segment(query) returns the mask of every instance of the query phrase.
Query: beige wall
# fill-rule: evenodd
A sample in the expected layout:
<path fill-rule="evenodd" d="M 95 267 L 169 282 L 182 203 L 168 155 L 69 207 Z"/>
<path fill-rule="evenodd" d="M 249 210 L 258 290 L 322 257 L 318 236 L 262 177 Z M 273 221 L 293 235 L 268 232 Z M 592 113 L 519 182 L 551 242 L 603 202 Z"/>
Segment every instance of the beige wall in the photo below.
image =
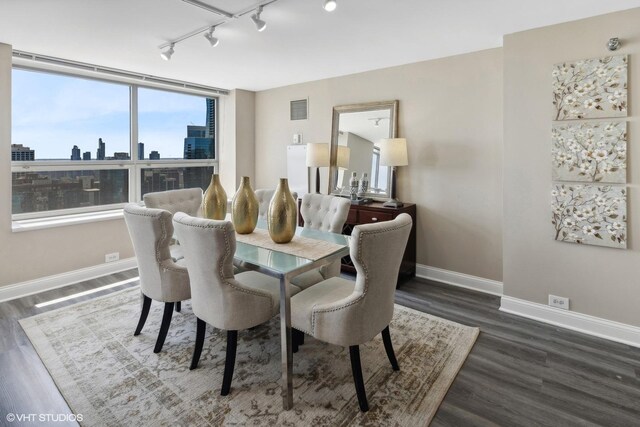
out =
<path fill-rule="evenodd" d="M 504 291 L 506 295 L 545 304 L 549 293 L 570 298 L 571 310 L 640 327 L 640 218 L 637 214 L 640 204 L 640 162 L 638 110 L 640 103 L 640 24 L 640 8 L 627 11 L 509 35 L 504 40 L 504 248 Z M 622 250 L 557 242 L 552 239 L 550 204 L 551 176 L 550 166 L 551 94 L 551 66 L 559 62 L 604 56 L 610 53 L 605 46 L 608 39 L 614 36 L 621 37 L 624 46 L 615 54 L 630 54 L 629 73 L 629 128 L 628 188 L 629 250 Z"/>
<path fill-rule="evenodd" d="M 0 148 L 0 192 L 3 196 L 0 215 L 0 286 L 21 282 L 55 274 L 59 274 L 104 263 L 105 254 L 119 251 L 121 259 L 134 256 L 124 220 L 113 220 L 87 224 L 16 233 L 11 232 L 11 204 L 9 203 L 11 191 L 10 154 L 11 122 L 11 61 L 12 55 L 11 46 L 0 43 Z"/>
<path fill-rule="evenodd" d="M 302 133 L 304 142 L 329 142 L 331 134 L 332 107 L 336 105 L 399 99 L 399 135 L 408 139 L 409 166 L 399 168 L 398 194 L 401 200 L 418 204 L 418 263 L 496 280 L 502 280 L 502 49 L 494 49 L 479 52 L 258 92 L 256 98 L 256 185 L 262 187 L 275 186 L 278 178 L 286 172 L 285 147 L 291 142 L 293 133 Z M 289 101 L 309 97 L 309 119 L 304 121 L 289 121 Z"/>

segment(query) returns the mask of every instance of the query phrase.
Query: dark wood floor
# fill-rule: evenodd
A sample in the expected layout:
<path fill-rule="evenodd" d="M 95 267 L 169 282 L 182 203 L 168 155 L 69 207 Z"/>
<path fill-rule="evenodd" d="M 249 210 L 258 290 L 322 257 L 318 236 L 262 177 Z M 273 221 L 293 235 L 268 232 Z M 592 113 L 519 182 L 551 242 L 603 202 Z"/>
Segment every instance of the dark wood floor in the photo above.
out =
<path fill-rule="evenodd" d="M 397 303 L 467 325 L 480 327 L 481 333 L 472 351 L 434 418 L 432 426 L 568 426 L 573 425 L 640 426 L 640 349 L 570 331 L 499 312 L 499 298 L 418 279 L 414 279 L 402 285 L 395 294 Z M 43 413 L 64 414 L 70 411 L 18 323 L 18 319 L 136 285 L 133 283 L 40 309 L 35 308 L 34 304 L 117 282 L 137 275 L 136 269 L 0 304 L 0 425 L 19 425 L 5 423 L 6 413 Z"/>

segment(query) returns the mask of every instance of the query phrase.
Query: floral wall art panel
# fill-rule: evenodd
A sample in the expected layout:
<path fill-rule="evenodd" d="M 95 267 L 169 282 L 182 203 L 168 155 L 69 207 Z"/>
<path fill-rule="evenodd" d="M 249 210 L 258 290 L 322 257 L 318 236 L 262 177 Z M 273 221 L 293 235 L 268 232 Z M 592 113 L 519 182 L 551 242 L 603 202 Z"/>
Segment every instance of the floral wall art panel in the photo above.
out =
<path fill-rule="evenodd" d="M 627 151 L 627 127 L 626 122 L 583 122 L 585 123 L 566 125 L 553 125 L 552 130 L 552 177 L 554 181 L 569 181 L 615 183 L 626 183 Z"/>
<path fill-rule="evenodd" d="M 582 60 L 577 62 L 556 64 L 552 69 L 553 89 L 553 120 L 588 119 L 592 118 L 627 117 L 627 55 L 622 56 L 610 56 L 597 59 Z"/>
<path fill-rule="evenodd" d="M 554 227 L 555 240 L 560 241 L 603 246 L 626 249 L 627 226 L 626 215 L 626 190 L 625 186 L 554 184 L 551 192 L 552 202 L 552 223 Z"/>

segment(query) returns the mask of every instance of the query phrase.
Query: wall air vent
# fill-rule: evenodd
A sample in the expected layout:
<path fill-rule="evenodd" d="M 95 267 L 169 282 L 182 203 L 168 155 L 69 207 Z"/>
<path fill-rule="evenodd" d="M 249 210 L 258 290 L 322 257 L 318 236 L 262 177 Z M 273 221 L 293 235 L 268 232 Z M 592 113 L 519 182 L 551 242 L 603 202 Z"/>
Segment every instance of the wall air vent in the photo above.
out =
<path fill-rule="evenodd" d="M 294 100 L 290 102 L 290 120 L 306 120 L 308 117 L 308 99 L 303 99 L 299 100 Z"/>

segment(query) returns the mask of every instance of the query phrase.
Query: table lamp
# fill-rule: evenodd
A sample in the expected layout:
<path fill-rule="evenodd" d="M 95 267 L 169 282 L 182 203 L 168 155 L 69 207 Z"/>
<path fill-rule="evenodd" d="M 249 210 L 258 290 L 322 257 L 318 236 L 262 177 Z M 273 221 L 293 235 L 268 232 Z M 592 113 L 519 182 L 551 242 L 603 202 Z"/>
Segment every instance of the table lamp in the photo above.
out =
<path fill-rule="evenodd" d="M 306 160 L 306 167 L 316 167 L 315 193 L 320 193 L 320 176 L 319 167 L 328 167 L 330 164 L 329 147 L 329 143 L 307 143 Z"/>
<path fill-rule="evenodd" d="M 379 145 L 380 151 L 380 166 L 388 166 L 392 168 L 390 198 L 383 206 L 388 207 L 402 207 L 403 203 L 396 199 L 396 170 L 397 166 L 404 166 L 408 165 L 408 159 L 406 142 L 406 138 L 394 138 L 390 139 L 385 139 L 381 140 Z"/>

